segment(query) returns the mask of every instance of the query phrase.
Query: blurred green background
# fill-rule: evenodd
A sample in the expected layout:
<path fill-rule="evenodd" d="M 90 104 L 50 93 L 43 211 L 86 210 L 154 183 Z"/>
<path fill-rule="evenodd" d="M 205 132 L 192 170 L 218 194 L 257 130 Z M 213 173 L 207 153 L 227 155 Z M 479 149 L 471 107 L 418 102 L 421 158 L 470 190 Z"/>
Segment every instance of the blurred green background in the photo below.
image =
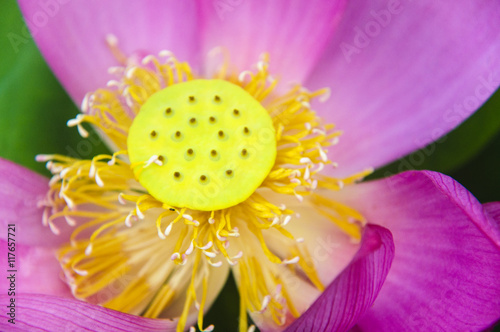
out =
<path fill-rule="evenodd" d="M 77 114 L 78 110 L 51 73 L 29 35 L 22 19 L 15 1 L 8 0 L 0 2 L 0 55 L 0 156 L 18 163 L 45 175 L 49 175 L 43 164 L 35 162 L 34 156 L 40 153 L 81 154 L 82 150 L 91 155 L 107 152 L 105 145 L 97 140 L 86 141 L 79 136 L 76 129 L 67 127 L 66 122 Z M 500 182 L 500 92 L 498 91 L 476 114 L 447 136 L 444 142 L 434 144 L 378 170 L 369 179 L 387 176 L 408 169 L 428 169 L 442 172 L 451 176 L 468 188 L 481 202 L 500 201 L 500 193 L 498 189 Z M 234 281 L 231 277 L 224 290 L 208 314 L 206 322 L 215 323 L 218 331 L 231 331 L 237 329 L 238 305 L 238 298 Z"/>

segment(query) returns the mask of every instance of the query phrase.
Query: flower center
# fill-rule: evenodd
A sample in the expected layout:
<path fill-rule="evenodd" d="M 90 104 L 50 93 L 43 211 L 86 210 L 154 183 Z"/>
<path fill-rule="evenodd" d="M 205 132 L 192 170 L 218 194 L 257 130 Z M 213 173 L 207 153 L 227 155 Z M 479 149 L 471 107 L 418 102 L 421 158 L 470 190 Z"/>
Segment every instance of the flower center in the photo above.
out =
<path fill-rule="evenodd" d="M 253 97 L 239 86 L 226 81 L 213 79 L 209 80 L 199 79 L 173 85 L 157 92 L 146 101 L 131 125 L 127 141 L 129 157 L 134 169 L 134 174 L 151 195 L 163 203 L 173 206 L 203 211 L 211 211 L 227 208 L 245 201 L 262 183 L 273 167 L 276 157 L 276 138 L 272 120 L 265 108 Z"/>

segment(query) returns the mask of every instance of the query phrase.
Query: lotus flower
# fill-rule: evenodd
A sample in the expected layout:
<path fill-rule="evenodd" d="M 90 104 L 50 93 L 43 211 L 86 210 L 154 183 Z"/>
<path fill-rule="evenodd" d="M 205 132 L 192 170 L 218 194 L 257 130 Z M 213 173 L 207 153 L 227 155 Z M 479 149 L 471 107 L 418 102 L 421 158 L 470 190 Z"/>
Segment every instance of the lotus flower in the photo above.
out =
<path fill-rule="evenodd" d="M 21 10 L 45 59 L 76 104 L 82 105 L 82 114 L 67 123 L 87 135 L 86 123 L 94 126 L 114 152 L 87 160 L 57 155 L 40 155 L 53 175 L 50 180 L 5 160 L 1 160 L 0 220 L 16 227 L 17 278 L 15 326 L 5 317 L 0 323 L 2 329 L 153 331 L 215 328 L 202 319 L 232 270 L 240 293 L 239 331 L 254 330 L 247 321 L 247 311 L 261 331 L 430 330 L 482 330 L 497 321 L 500 311 L 500 202 L 481 205 L 464 187 L 445 175 L 427 171 L 411 171 L 377 181 L 359 182 L 369 172 L 442 136 L 474 112 L 498 86 L 500 70 L 499 6 L 498 2 L 372 1 L 147 1 L 20 1 Z M 1 294 L 4 305 L 9 296 Z"/>

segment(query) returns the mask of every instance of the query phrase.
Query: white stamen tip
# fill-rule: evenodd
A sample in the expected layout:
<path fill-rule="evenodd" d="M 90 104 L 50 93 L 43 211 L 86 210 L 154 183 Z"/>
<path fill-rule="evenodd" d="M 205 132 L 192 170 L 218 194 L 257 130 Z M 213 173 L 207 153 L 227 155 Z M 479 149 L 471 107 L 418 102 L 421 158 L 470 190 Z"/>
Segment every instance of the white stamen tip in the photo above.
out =
<path fill-rule="evenodd" d="M 196 332 L 196 331 L 195 327 L 191 326 L 189 330 L 189 332 Z"/>
<path fill-rule="evenodd" d="M 73 268 L 73 271 L 79 275 L 81 276 L 85 276 L 89 273 L 88 272 L 84 270 L 80 270 L 75 268 Z"/>
<path fill-rule="evenodd" d="M 180 258 L 181 257 L 180 253 L 176 252 L 175 253 L 171 255 L 171 260 L 173 260 L 173 261 Z"/>
<path fill-rule="evenodd" d="M 313 128 L 315 129 L 312 129 L 312 133 L 314 134 L 325 135 L 326 133 L 325 131 L 317 128 Z"/>
<path fill-rule="evenodd" d="M 65 219 L 68 225 L 73 227 L 74 226 L 76 225 L 76 220 L 68 216 L 65 216 Z"/>
<path fill-rule="evenodd" d="M 145 217 L 141 210 L 140 210 L 138 206 L 136 206 L 136 210 L 135 208 L 136 213 L 139 218 L 139 219 L 143 220 Z"/>
<path fill-rule="evenodd" d="M 301 103 L 304 107 L 309 108 L 311 108 L 311 104 L 310 103 L 306 101 L 302 101 Z"/>
<path fill-rule="evenodd" d="M 166 239 L 166 237 L 161 230 L 161 229 L 158 228 L 157 232 L 159 237 L 162 239 Z"/>
<path fill-rule="evenodd" d="M 270 303 L 271 297 L 270 295 L 266 295 L 263 299 L 261 308 L 260 312 L 262 313 L 263 312 L 267 309 L 268 304 Z"/>
<path fill-rule="evenodd" d="M 48 224 L 50 229 L 55 235 L 59 235 L 60 234 L 60 230 L 51 222 L 49 220 Z"/>
<path fill-rule="evenodd" d="M 247 332 L 255 332 L 256 328 L 255 325 L 251 325 L 248 329 Z"/>
<path fill-rule="evenodd" d="M 320 147 L 318 143 L 318 148 L 320 155 L 321 158 L 323 162 L 327 162 L 328 160 L 327 154 L 325 152 L 321 147 L 321 145 Z"/>
<path fill-rule="evenodd" d="M 214 325 L 212 325 L 208 326 L 208 327 L 204 329 L 204 332 L 212 332 L 214 329 Z"/>
<path fill-rule="evenodd" d="M 208 224 L 214 224 L 215 223 L 215 219 L 213 218 L 209 218 L 208 222 L 210 223 Z"/>
<path fill-rule="evenodd" d="M 118 44 L 118 40 L 116 36 L 113 34 L 107 34 L 105 38 L 106 38 L 106 42 L 110 45 L 113 46 Z"/>
<path fill-rule="evenodd" d="M 204 254 L 208 257 L 212 258 L 216 257 L 216 254 L 212 252 L 207 251 L 203 251 Z"/>
<path fill-rule="evenodd" d="M 309 166 L 307 166 L 304 172 L 304 180 L 308 180 L 310 177 L 310 171 Z"/>
<path fill-rule="evenodd" d="M 289 215 L 287 215 L 284 220 L 282 224 L 283 226 L 287 225 L 290 221 L 292 217 Z"/>
<path fill-rule="evenodd" d="M 122 193 L 121 192 L 118 196 L 118 200 L 120 204 L 124 205 L 126 204 L 126 200 L 124 199 L 122 195 L 124 194 Z"/>
<path fill-rule="evenodd" d="M 148 55 L 144 57 L 141 62 L 142 62 L 143 65 L 146 65 L 154 60 L 156 58 L 152 55 Z"/>
<path fill-rule="evenodd" d="M 81 124 L 79 124 L 78 126 L 77 124 L 77 129 L 79 133 L 82 137 L 87 138 L 89 135 L 89 133 L 85 130 Z"/>
<path fill-rule="evenodd" d="M 125 221 L 125 225 L 128 227 L 132 227 L 132 219 L 136 219 L 134 215 L 130 214 L 126 217 Z"/>
<path fill-rule="evenodd" d="M 304 238 L 297 238 L 296 241 L 298 243 L 303 243 L 304 242 Z"/>
<path fill-rule="evenodd" d="M 85 255 L 88 256 L 92 253 L 92 248 L 93 250 L 92 244 L 89 244 L 86 249 L 85 251 Z"/>
<path fill-rule="evenodd" d="M 186 251 L 185 252 L 186 255 L 190 255 L 192 253 L 194 249 L 194 245 L 193 241 L 191 241 L 190 245 Z"/>
<path fill-rule="evenodd" d="M 96 172 L 95 177 L 96 184 L 100 187 L 104 187 L 104 183 L 102 179 L 100 177 L 98 172 Z"/>
<path fill-rule="evenodd" d="M 193 217 L 191 215 L 187 214 L 184 214 L 182 215 L 184 219 L 191 221 L 193 221 Z"/>
<path fill-rule="evenodd" d="M 291 264 L 294 264 L 298 262 L 300 258 L 297 256 L 293 258 L 288 260 L 285 260 L 281 263 L 285 265 Z"/>
<path fill-rule="evenodd" d="M 49 161 L 51 156 L 50 155 L 46 155 L 40 154 L 35 156 L 35 160 L 38 162 L 45 162 Z"/>
<path fill-rule="evenodd" d="M 171 57 L 175 55 L 170 51 L 168 50 L 162 50 L 157 54 L 161 57 Z"/>
<path fill-rule="evenodd" d="M 144 168 L 148 167 L 152 164 L 154 163 L 160 166 L 164 165 L 163 164 L 161 160 L 160 160 L 158 155 L 154 155 L 149 158 L 149 159 L 143 167 Z"/>
<path fill-rule="evenodd" d="M 309 132 L 312 128 L 312 127 L 310 123 L 308 122 L 306 124 L 305 122 L 305 127 Z"/>
<path fill-rule="evenodd" d="M 214 242 L 210 241 L 204 246 L 198 248 L 202 250 L 207 250 L 212 247 L 213 243 Z"/>
<path fill-rule="evenodd" d="M 213 263 L 209 260 L 208 259 L 208 263 L 211 265 L 215 267 L 219 267 L 222 266 L 222 261 L 219 261 L 215 263 Z"/>
<path fill-rule="evenodd" d="M 244 82 L 245 81 L 245 77 L 248 75 L 250 78 L 252 75 L 253 74 L 249 71 L 243 71 L 239 74 L 238 79 L 240 82 Z"/>
<path fill-rule="evenodd" d="M 304 157 L 300 159 L 300 163 L 304 164 L 308 163 L 312 163 L 311 159 L 307 157 Z"/>
<path fill-rule="evenodd" d="M 283 211 L 284 210 L 286 210 L 286 205 L 282 203 L 281 205 L 280 203 L 279 209 Z"/>
<path fill-rule="evenodd" d="M 168 236 L 170 233 L 172 229 L 173 223 L 170 223 L 167 227 L 164 232 L 165 236 Z"/>
<path fill-rule="evenodd" d="M 303 201 L 303 196 L 300 195 L 296 193 L 294 193 L 295 197 L 299 200 L 298 201 L 302 203 Z"/>
<path fill-rule="evenodd" d="M 325 102 L 330 98 L 331 94 L 331 90 L 328 88 L 327 87 L 325 93 L 321 95 L 318 99 L 320 102 Z"/>
<path fill-rule="evenodd" d="M 77 118 L 71 119 L 67 121 L 67 125 L 68 127 L 72 127 L 77 125 L 80 124 L 81 120 L 78 116 Z"/>

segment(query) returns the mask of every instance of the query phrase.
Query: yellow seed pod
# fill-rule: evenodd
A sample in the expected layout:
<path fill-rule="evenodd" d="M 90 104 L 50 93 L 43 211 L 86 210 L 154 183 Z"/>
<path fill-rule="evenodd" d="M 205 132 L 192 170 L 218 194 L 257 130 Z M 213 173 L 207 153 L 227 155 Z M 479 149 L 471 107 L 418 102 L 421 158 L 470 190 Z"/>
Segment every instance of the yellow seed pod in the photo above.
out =
<path fill-rule="evenodd" d="M 244 201 L 259 187 L 273 167 L 276 157 L 276 138 L 272 120 L 265 108 L 247 92 L 237 85 L 221 80 L 204 80 L 200 79 L 181 83 L 168 87 L 152 95 L 144 104 L 130 127 L 127 143 L 129 157 L 138 181 L 157 199 L 169 205 L 204 211 L 210 211 L 228 208 Z"/>

